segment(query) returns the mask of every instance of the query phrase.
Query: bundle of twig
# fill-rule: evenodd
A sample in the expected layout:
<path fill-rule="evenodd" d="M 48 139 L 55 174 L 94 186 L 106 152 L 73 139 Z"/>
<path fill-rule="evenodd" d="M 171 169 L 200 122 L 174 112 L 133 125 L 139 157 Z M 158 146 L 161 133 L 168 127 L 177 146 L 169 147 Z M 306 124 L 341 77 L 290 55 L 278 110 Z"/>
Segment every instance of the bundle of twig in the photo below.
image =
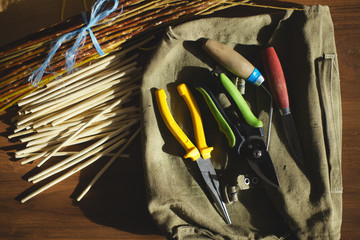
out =
<path fill-rule="evenodd" d="M 39 161 L 36 166 L 40 167 L 52 157 L 59 156 L 60 158 L 51 159 L 49 166 L 29 178 L 31 182 L 36 183 L 57 175 L 62 174 L 20 200 L 24 202 L 50 187 L 98 160 L 108 157 L 111 158 L 76 200 L 80 200 L 96 181 L 115 160 L 120 157 L 126 157 L 123 152 L 139 132 L 139 108 L 136 99 L 139 93 L 141 70 L 135 61 L 139 55 L 133 54 L 127 57 L 126 52 L 138 47 L 141 43 L 125 51 L 121 51 L 106 57 L 96 63 L 65 77 L 49 83 L 46 88 L 36 91 L 22 99 L 19 103 L 20 109 L 15 119 L 17 128 L 9 138 L 19 138 L 27 147 L 14 153 L 16 158 L 22 158 L 22 164 Z M 81 143 L 84 148 L 77 152 L 65 150 Z"/>
<path fill-rule="evenodd" d="M 52 42 L 67 33 L 77 30 L 85 25 L 83 17 L 79 16 L 74 17 L 55 25 L 47 28 L 28 38 L 5 48 L 0 54 L 0 111 L 5 109 L 12 105 L 31 92 L 67 72 L 65 65 L 65 52 L 74 44 L 75 39 L 64 42 L 53 57 L 47 69 L 47 72 L 43 75 L 39 86 L 33 86 L 28 80 L 31 73 L 43 63 L 51 49 Z M 190 1 L 172 0 L 153 0 L 149 1 L 139 0 L 134 0 L 130 1 L 120 1 L 120 6 L 111 14 L 94 26 L 91 29 L 105 54 L 120 50 L 126 42 L 132 38 L 140 36 L 150 32 L 157 28 L 187 16 L 200 15 L 212 13 L 215 11 L 237 5 L 249 5 L 248 0 L 194 0 Z M 75 66 L 77 69 L 87 66 L 99 58 L 99 55 L 94 47 L 91 39 L 87 38 L 82 48 L 78 51 Z"/>

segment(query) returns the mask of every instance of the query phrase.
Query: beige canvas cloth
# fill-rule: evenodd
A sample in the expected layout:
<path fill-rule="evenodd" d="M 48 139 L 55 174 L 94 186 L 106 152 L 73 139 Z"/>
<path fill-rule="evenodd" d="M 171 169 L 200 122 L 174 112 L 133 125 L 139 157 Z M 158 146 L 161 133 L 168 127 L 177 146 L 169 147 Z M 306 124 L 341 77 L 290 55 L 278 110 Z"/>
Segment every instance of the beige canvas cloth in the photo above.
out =
<path fill-rule="evenodd" d="M 151 59 L 143 77 L 142 90 L 143 124 L 144 128 L 143 143 L 145 176 L 148 195 L 148 208 L 155 221 L 170 239 L 283 239 L 291 236 L 300 239 L 339 239 L 342 215 L 341 146 L 342 141 L 340 87 L 333 26 L 329 9 L 325 6 L 305 6 L 303 11 L 286 11 L 256 16 L 236 18 L 210 18 L 191 21 L 169 29 L 157 50 Z M 263 184 L 239 191 L 239 200 L 227 205 L 232 224 L 226 224 L 211 202 L 196 166 L 191 160 L 182 158 L 185 152 L 166 127 L 159 114 L 154 95 L 156 89 L 165 88 L 168 103 L 175 119 L 192 140 L 194 140 L 190 114 L 184 101 L 177 92 L 176 87 L 181 82 L 190 83 L 198 79 L 206 79 L 208 70 L 213 68 L 215 63 L 201 48 L 198 42 L 199 38 L 211 38 L 231 46 L 246 57 L 261 70 L 259 53 L 262 48 L 271 45 L 276 49 L 284 70 L 294 119 L 297 128 L 304 157 L 305 166 L 301 169 L 290 155 L 279 113 L 275 110 L 272 124 L 269 151 L 275 166 L 280 184 L 279 189 Z M 205 115 L 204 122 L 208 145 L 214 147 L 212 162 L 218 171 L 225 167 L 224 161 L 232 161 L 228 155 L 227 139 L 219 130 L 211 115 Z M 249 103 L 253 112 L 267 125 L 269 118 L 269 98 L 261 89 L 247 84 L 245 98 Z M 201 112 L 207 114 L 205 107 L 199 103 Z M 240 176 L 247 173 L 238 169 Z"/>

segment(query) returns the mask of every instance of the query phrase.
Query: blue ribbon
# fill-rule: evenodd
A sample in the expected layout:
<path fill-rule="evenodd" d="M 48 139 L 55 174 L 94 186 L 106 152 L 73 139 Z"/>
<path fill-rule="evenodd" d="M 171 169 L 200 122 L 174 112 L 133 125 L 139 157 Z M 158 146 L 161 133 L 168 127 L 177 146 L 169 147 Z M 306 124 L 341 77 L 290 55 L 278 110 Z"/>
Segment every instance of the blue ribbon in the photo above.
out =
<path fill-rule="evenodd" d="M 102 20 L 108 16 L 116 10 L 119 4 L 119 0 L 97 0 L 92 8 L 92 9 L 89 21 L 87 21 L 86 15 L 83 11 L 82 17 L 83 16 L 86 25 L 83 27 L 72 32 L 65 34 L 58 39 L 53 45 L 52 49 L 51 49 L 42 65 L 32 73 L 28 80 L 30 82 L 35 86 L 37 86 L 41 80 L 47 67 L 50 65 L 51 60 L 57 51 L 64 42 L 69 40 L 73 38 L 78 35 L 76 40 L 74 44 L 70 49 L 66 51 L 65 57 L 66 59 L 67 73 L 70 74 L 72 70 L 75 65 L 76 57 L 79 51 L 84 45 L 86 41 L 86 36 L 88 31 L 95 48 L 100 56 L 105 55 L 98 42 L 94 34 L 91 29 L 91 27 L 97 25 L 98 22 Z M 104 9 L 110 1 L 114 1 L 112 8 Z M 122 12 L 122 8 L 120 14 L 106 23 L 110 22 L 117 18 Z"/>

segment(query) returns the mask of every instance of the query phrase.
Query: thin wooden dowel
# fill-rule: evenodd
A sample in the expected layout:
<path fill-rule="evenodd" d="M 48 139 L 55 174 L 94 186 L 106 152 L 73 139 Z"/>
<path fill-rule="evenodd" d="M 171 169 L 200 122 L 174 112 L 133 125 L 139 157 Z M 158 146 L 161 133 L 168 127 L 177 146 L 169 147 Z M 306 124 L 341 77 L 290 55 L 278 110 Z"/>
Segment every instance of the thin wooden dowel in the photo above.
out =
<path fill-rule="evenodd" d="M 15 157 L 18 158 L 22 158 L 29 153 L 33 152 L 42 151 L 48 151 L 54 147 L 52 146 L 58 146 L 63 143 L 63 140 L 59 140 L 57 139 L 54 141 L 49 142 L 42 144 L 36 145 L 16 151 L 15 153 Z M 79 138 L 74 140 L 70 143 L 64 145 L 64 146 L 75 145 L 94 140 L 98 139 L 102 137 L 108 133 L 103 133 L 105 134 L 100 134 L 92 136 L 84 137 Z M 137 119 L 133 119 L 137 121 L 139 120 Z"/>
<path fill-rule="evenodd" d="M 101 109 L 96 109 L 93 111 L 88 111 L 84 114 L 79 114 L 63 123 L 55 126 L 49 125 L 51 126 L 43 126 L 34 130 L 37 132 L 51 131 L 54 127 L 55 130 L 57 127 L 62 128 L 62 126 L 69 124 L 69 126 L 78 125 L 84 122 L 86 122 L 90 120 L 93 116 L 97 114 L 101 111 L 105 109 L 108 105 L 105 105 L 107 106 Z M 103 121 L 113 117 L 118 117 L 124 114 L 125 114 L 138 111 L 138 113 L 140 109 L 134 106 L 130 106 L 125 108 L 123 107 L 117 107 L 117 106 L 112 109 L 110 113 L 105 114 L 96 121 L 95 122 L 99 121 Z"/>
<path fill-rule="evenodd" d="M 21 131 L 25 131 L 30 130 L 34 128 L 31 128 L 29 129 L 28 126 L 30 125 L 25 124 L 27 125 L 19 125 L 15 124 L 16 126 L 16 127 L 13 132 L 14 132 L 14 134 L 20 133 Z M 27 124 L 31 124 L 34 122 L 31 122 Z"/>
<path fill-rule="evenodd" d="M 30 163 L 36 160 L 48 155 L 54 149 L 61 144 L 56 144 L 58 145 L 53 145 L 45 147 L 41 149 L 37 150 L 38 152 L 36 155 L 32 156 L 29 158 L 22 160 L 21 162 L 22 166 L 24 164 Z M 102 138 L 107 136 L 110 133 L 103 133 L 92 136 L 86 137 L 85 137 L 74 140 L 68 145 L 67 146 L 71 145 L 75 145 L 83 143 L 87 143 L 91 141 L 96 141 Z M 16 158 L 25 158 L 32 154 L 34 152 L 28 152 L 21 155 L 15 155 Z M 41 154 L 41 153 L 45 152 L 46 153 L 45 155 Z M 39 151 L 43 151 L 41 152 L 40 153 Z"/>
<path fill-rule="evenodd" d="M 71 106 L 71 102 L 84 100 L 89 99 L 94 96 L 94 92 L 88 92 L 85 94 L 81 95 L 77 98 L 76 99 L 72 98 L 64 99 L 64 101 L 62 102 L 58 102 L 58 103 L 41 110 L 25 116 L 20 120 L 19 120 L 17 124 L 18 126 L 23 125 L 32 120 L 33 121 L 41 121 L 44 117 L 49 118 L 48 113 L 54 113 L 51 115 L 56 115 L 57 117 L 56 111 L 58 111 L 63 108 L 66 108 L 67 106 Z M 111 86 L 115 85 L 117 83 L 111 83 L 111 82 L 105 84 L 98 89 L 98 93 L 104 91 L 110 87 Z M 110 94 L 112 93 L 107 93 Z M 38 127 L 33 127 L 36 128 Z"/>
<path fill-rule="evenodd" d="M 124 115 L 123 117 L 112 120 L 106 121 L 87 128 L 75 137 L 69 144 L 75 140 L 79 139 L 90 138 L 94 140 L 99 138 L 108 132 L 112 132 L 118 129 L 122 124 L 126 124 L 132 120 L 139 119 L 139 115 L 138 115 L 132 114 L 134 115 Z M 28 142 L 27 145 L 29 147 L 42 144 L 52 140 L 54 139 L 61 140 L 61 141 L 65 140 L 75 132 L 76 130 L 72 131 L 69 131 L 62 134 L 61 133 L 56 136 L 48 136 Z M 123 119 L 126 117 L 128 119 Z"/>
<path fill-rule="evenodd" d="M 134 120 L 121 127 L 117 130 L 111 133 L 108 133 L 106 136 L 94 143 L 82 150 L 76 155 L 71 156 L 63 160 L 39 173 L 31 177 L 29 177 L 28 181 L 32 181 L 34 179 L 39 177 L 44 174 L 69 162 L 79 157 L 96 148 L 118 135 L 126 131 L 132 126 L 138 122 L 138 120 Z"/>
<path fill-rule="evenodd" d="M 31 145 L 35 145 L 34 144 L 34 141 L 41 143 L 41 141 L 47 141 L 54 138 L 62 138 L 68 136 L 82 127 L 86 124 L 89 120 L 88 121 L 78 122 L 78 121 L 73 124 L 64 124 L 55 126 L 51 128 L 47 127 L 48 131 L 36 131 L 36 133 L 26 137 L 20 139 L 21 142 L 33 142 Z M 103 129 L 106 127 L 123 120 L 131 111 L 111 118 L 102 116 L 94 120 L 91 127 L 88 127 L 83 133 L 90 135 L 94 134 L 94 131 L 98 129 Z"/>
<path fill-rule="evenodd" d="M 43 98 L 36 101 L 31 104 L 24 106 L 23 111 L 35 112 L 44 107 L 43 105 L 49 106 L 53 105 L 64 98 L 64 95 L 68 97 L 71 93 L 76 94 L 80 94 L 87 91 L 88 92 L 92 89 L 101 90 L 94 87 L 100 85 L 100 86 L 110 82 L 116 83 L 115 80 L 122 77 L 130 76 L 131 74 L 135 74 L 138 69 L 139 68 L 132 66 L 136 64 L 134 61 L 129 68 L 124 69 L 120 69 L 110 70 L 104 73 L 99 73 L 98 75 L 92 76 L 91 80 L 84 79 L 86 80 L 76 82 L 76 83 L 66 87 L 60 89 L 48 95 Z M 117 81 L 126 81 L 127 79 L 120 79 Z M 37 106 L 31 106 L 35 104 Z"/>
<path fill-rule="evenodd" d="M 107 108 L 94 117 L 88 122 L 84 125 L 66 140 L 65 140 L 63 144 L 62 144 L 57 148 L 42 161 L 38 164 L 39 167 L 44 163 L 50 158 L 52 157 L 52 155 L 62 148 L 64 145 L 70 142 L 82 131 L 88 126 L 98 119 L 101 116 L 112 109 L 114 107 L 119 104 L 130 95 L 128 94 L 112 104 Z"/>
<path fill-rule="evenodd" d="M 54 130 L 41 132 L 38 132 L 30 136 L 26 137 L 20 139 L 21 142 L 27 142 L 32 144 L 27 146 L 29 146 L 39 144 L 41 144 L 50 140 L 54 138 L 60 139 L 68 136 L 72 134 L 76 131 L 78 130 L 86 124 L 86 122 L 84 122 L 77 124 L 78 125 L 68 127 L 64 126 L 61 128 L 54 127 Z M 106 126 L 107 127 L 124 120 L 124 118 L 128 115 L 124 114 L 117 117 L 110 118 L 106 119 L 104 119 L 100 122 L 101 121 L 94 121 L 91 127 L 89 127 L 83 131 L 83 135 L 81 136 L 92 135 L 98 133 L 98 131 L 96 131 L 100 129 L 106 130 Z"/>
<path fill-rule="evenodd" d="M 33 122 L 33 128 L 38 128 L 51 122 L 53 125 L 57 125 L 66 120 L 76 115 L 86 111 L 115 98 L 120 97 L 131 90 L 131 89 L 122 90 L 117 87 L 113 87 L 104 91 L 100 94 L 94 95 L 96 96 L 91 96 L 83 101 L 73 106 L 71 106 L 63 111 L 59 111 L 50 115 L 51 116 L 46 116 L 37 121 Z M 131 85 L 132 80 L 126 83 Z"/>
<path fill-rule="evenodd" d="M 73 140 L 80 139 L 86 137 L 95 137 L 104 133 L 112 131 L 118 129 L 118 127 L 113 125 L 108 127 L 104 127 L 105 125 L 109 125 L 109 122 L 103 123 L 104 124 L 100 124 L 93 127 L 89 127 L 76 136 Z M 65 140 L 75 132 L 73 131 L 69 132 L 67 132 L 63 134 L 59 133 L 58 135 L 54 136 L 48 136 L 28 142 L 26 146 L 29 147 L 45 143 L 54 139 Z M 70 143 L 73 141 L 69 142 Z"/>
<path fill-rule="evenodd" d="M 139 112 L 140 110 L 139 108 L 134 106 L 124 107 L 120 105 L 121 106 L 117 106 L 112 109 L 111 112 L 104 114 L 103 117 L 99 118 L 98 121 L 103 121 L 112 118 L 118 117 L 122 115 L 134 112 Z M 93 111 L 89 112 L 89 111 L 85 114 L 80 116 L 78 115 L 73 118 L 72 118 L 65 122 L 66 123 L 70 123 L 73 121 L 77 121 L 75 122 L 81 121 L 86 122 L 96 114 L 106 108 L 106 107 L 101 108 L 103 109 L 97 109 Z M 42 128 L 40 128 L 36 131 L 42 130 Z M 62 126 L 62 124 L 58 125 L 56 126 Z M 117 99 L 113 100 L 116 101 L 116 100 Z"/>
<path fill-rule="evenodd" d="M 50 136 L 51 136 L 54 138 L 61 134 L 61 132 L 67 129 L 67 127 L 64 127 L 60 128 L 56 128 L 51 131 L 47 131 L 39 133 L 32 129 L 29 129 L 34 131 L 32 132 L 36 133 L 29 136 L 18 139 L 23 143 L 44 138 L 46 139 L 47 138 Z"/>
<path fill-rule="evenodd" d="M 53 108 L 58 109 L 65 108 L 75 103 L 82 101 L 82 100 L 101 92 L 102 91 L 118 83 L 117 81 L 106 79 L 106 81 L 102 82 L 98 82 L 93 84 L 89 86 L 84 86 L 76 91 L 69 93 L 71 94 L 61 95 L 59 98 L 39 104 L 36 106 L 30 108 L 29 111 L 32 113 L 34 113 L 44 109 Z"/>
<path fill-rule="evenodd" d="M 44 152 L 36 152 L 25 154 L 27 155 L 23 157 L 27 157 L 27 159 L 21 161 L 21 163 L 22 165 L 27 163 L 32 162 L 42 157 L 46 156 L 51 153 L 47 151 Z M 79 153 L 80 152 L 68 151 L 61 151 L 63 152 L 58 152 L 53 156 L 59 157 L 68 156 L 72 156 Z M 115 154 L 110 153 L 106 155 L 106 156 L 110 157 L 114 155 Z M 123 155 L 122 158 L 127 158 L 130 156 Z"/>
<path fill-rule="evenodd" d="M 29 129 L 29 130 L 20 131 L 15 133 L 8 136 L 8 139 L 12 139 L 18 137 L 19 137 L 33 133 L 37 132 L 33 129 Z"/>
<path fill-rule="evenodd" d="M 130 80 L 133 74 L 134 74 L 138 71 L 138 67 L 133 67 L 128 69 L 124 71 L 119 71 L 119 73 L 115 74 L 114 71 L 108 74 L 100 76 L 93 80 L 97 80 L 92 82 L 80 85 L 73 88 L 68 88 L 60 94 L 58 96 L 54 96 L 48 103 L 50 103 L 59 99 L 70 96 L 74 94 L 80 94 L 94 88 L 94 86 L 100 86 L 106 83 L 110 83 L 111 82 L 117 84 Z M 32 108 L 30 111 L 34 111 Z"/>
<path fill-rule="evenodd" d="M 44 153 L 43 156 L 47 156 L 50 152 L 34 152 L 26 155 L 22 161 L 21 159 L 21 163 L 23 165 L 30 162 L 30 160 L 32 157 L 36 157 L 41 154 Z M 57 152 L 54 156 L 59 157 L 69 157 L 79 153 L 78 151 L 59 151 L 61 152 Z M 114 156 L 114 153 L 110 153 L 105 155 L 108 157 L 110 157 Z M 130 157 L 125 155 L 125 154 L 121 157 L 123 158 L 127 158 Z M 35 159 L 31 161 L 34 161 L 38 159 Z M 23 162 L 24 160 L 24 163 L 22 163 Z"/>
<path fill-rule="evenodd" d="M 35 191 L 31 193 L 22 199 L 20 201 L 23 203 L 34 197 L 44 191 L 58 183 L 69 177 L 79 171 L 90 165 L 103 156 L 101 154 L 97 154 L 92 158 L 84 163 L 77 166 L 63 175 L 59 177 L 45 185 L 41 187 Z"/>
<path fill-rule="evenodd" d="M 80 113 L 85 111 L 91 107 L 86 108 L 86 109 L 81 105 L 76 105 L 66 109 L 63 111 L 56 112 L 56 113 L 49 116 L 43 118 L 38 121 L 34 122 L 33 126 L 34 128 L 38 128 L 49 123 L 57 119 L 65 116 L 75 112 Z M 99 104 L 99 102 L 103 102 L 101 101 L 108 96 L 112 95 L 114 92 L 113 88 L 99 95 L 93 96 L 85 100 L 85 102 L 89 105 L 93 104 L 93 106 L 95 106 Z"/>
<path fill-rule="evenodd" d="M 67 80 L 72 78 L 75 81 L 80 80 L 78 79 L 84 78 L 102 70 L 107 68 L 110 63 L 111 65 L 111 61 L 121 55 L 123 56 L 125 54 L 120 54 L 118 55 L 112 55 L 102 59 L 99 61 L 89 66 L 72 73 L 72 74 L 65 76 L 61 78 L 61 81 L 65 83 Z M 40 98 L 49 93 L 41 93 L 46 91 L 46 89 L 45 88 L 36 91 L 30 94 L 25 97 L 19 102 L 18 103 L 19 106 L 22 106 Z M 47 84 L 48 88 L 50 88 L 57 85 L 59 83 L 56 81 L 54 81 Z M 52 90 L 56 92 L 57 89 Z M 69 80 L 69 84 L 71 83 Z M 64 84 L 63 86 L 60 87 L 64 87 Z"/>
<path fill-rule="evenodd" d="M 69 75 L 53 81 L 47 84 L 46 88 L 45 88 L 40 91 L 36 91 L 29 96 L 25 98 L 18 104 L 21 106 L 31 103 L 37 103 L 43 99 L 48 99 L 53 97 L 61 93 L 65 88 L 65 87 L 69 88 L 69 85 L 73 85 L 75 83 L 80 81 L 85 82 L 89 79 L 96 78 L 96 74 L 100 74 L 104 72 L 110 72 L 116 68 L 122 67 L 122 66 L 130 61 L 132 61 L 138 57 L 138 53 L 128 58 L 124 59 L 123 63 L 118 64 L 121 58 L 117 57 L 108 57 L 99 62 L 102 64 L 97 63 L 89 66 L 89 68 L 83 69 L 79 71 Z M 50 94 L 52 96 L 47 96 Z"/>
<path fill-rule="evenodd" d="M 73 76 L 70 76 L 75 73 L 80 72 L 80 74 L 76 74 L 75 76 L 87 77 L 102 71 L 105 69 L 110 69 L 117 65 L 118 66 L 119 61 L 124 60 L 125 62 L 126 58 L 124 57 L 126 53 L 120 51 L 120 52 L 107 56 L 86 67 L 79 70 L 78 71 L 71 74 L 58 79 L 58 82 L 68 82 L 68 84 L 70 84 L 78 80 L 76 78 L 75 80 Z M 58 83 L 54 81 L 51 82 L 46 85 L 49 87 L 53 87 L 58 85 Z"/>
<path fill-rule="evenodd" d="M 72 121 L 64 122 L 63 124 L 55 126 L 49 125 L 44 125 L 40 128 L 34 129 L 35 132 L 38 133 L 50 132 L 55 131 L 59 131 L 83 124 L 83 121 L 79 120 L 76 120 Z"/>
<path fill-rule="evenodd" d="M 58 151 L 54 156 L 58 157 L 71 156 L 79 153 L 79 151 Z M 108 153 L 103 156 L 109 157 L 112 157 L 117 153 Z M 119 157 L 124 158 L 128 158 L 131 156 L 128 154 L 123 154 Z M 36 152 L 32 153 L 29 153 L 28 156 L 31 156 L 29 157 L 39 154 Z"/>
<path fill-rule="evenodd" d="M 75 92 L 98 83 L 104 83 L 114 79 L 112 76 L 117 73 L 121 73 L 123 74 L 119 76 L 126 76 L 135 71 L 137 69 L 134 67 L 132 67 L 128 69 L 123 69 L 125 70 L 120 72 L 118 68 L 105 71 L 91 77 L 92 78 L 82 80 L 70 85 L 50 94 L 39 100 L 35 102 L 32 103 L 35 104 L 40 104 L 46 102 L 52 102 L 55 98 L 55 100 L 67 95 L 73 92 Z M 25 109 L 29 108 L 27 105 Z"/>
<path fill-rule="evenodd" d="M 54 175 L 71 167 L 81 162 L 86 159 L 99 153 L 106 153 L 111 152 L 111 151 L 114 147 L 112 148 L 110 147 L 114 146 L 116 147 L 124 143 L 125 136 L 129 134 L 129 132 L 126 132 L 104 144 L 88 152 L 87 152 L 79 157 L 74 159 L 73 161 L 68 161 L 60 166 L 55 167 L 50 170 L 43 173 L 37 177 L 33 177 L 27 181 L 32 181 L 34 184 Z M 47 170 L 51 168 L 46 169 Z"/>
<path fill-rule="evenodd" d="M 107 92 L 104 93 L 99 96 L 95 96 L 87 100 L 81 104 L 76 105 L 61 113 L 57 116 L 52 118 L 49 118 L 38 123 L 34 123 L 34 127 L 36 126 L 43 125 L 43 123 L 51 122 L 51 124 L 55 126 L 78 114 L 78 113 L 83 112 L 94 107 L 113 99 L 115 99 L 121 97 L 126 94 L 127 96 L 133 89 L 134 88 L 129 88 L 127 89 L 122 91 L 120 90 L 116 90 L 112 89 Z"/>
<path fill-rule="evenodd" d="M 34 146 L 26 148 L 25 148 L 21 150 L 16 151 L 15 154 L 16 158 L 21 158 L 22 155 L 30 152 L 34 152 L 42 150 L 44 148 L 49 147 L 53 145 L 55 145 L 59 143 L 60 142 L 56 140 L 56 141 L 50 143 L 50 142 Z"/>

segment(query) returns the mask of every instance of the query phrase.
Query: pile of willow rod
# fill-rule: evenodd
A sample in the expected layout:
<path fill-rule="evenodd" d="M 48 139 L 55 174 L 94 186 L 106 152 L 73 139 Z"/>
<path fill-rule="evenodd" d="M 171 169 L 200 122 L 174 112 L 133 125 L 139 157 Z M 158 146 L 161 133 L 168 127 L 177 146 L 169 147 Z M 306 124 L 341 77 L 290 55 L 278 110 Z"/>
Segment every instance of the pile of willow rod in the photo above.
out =
<path fill-rule="evenodd" d="M 138 134 L 140 130 L 139 124 L 140 116 L 138 101 L 140 90 L 141 69 L 136 62 L 138 54 L 131 50 L 144 44 L 140 43 L 127 51 L 121 51 L 103 58 L 99 61 L 65 77 L 54 80 L 45 87 L 28 95 L 18 102 L 19 107 L 18 114 L 13 120 L 16 127 L 13 134 L 9 138 L 18 138 L 21 142 L 26 143 L 26 147 L 16 152 L 15 157 L 21 159 L 22 164 L 36 162 L 41 171 L 28 178 L 28 182 L 36 183 L 46 180 L 48 182 L 19 201 L 24 202 L 37 195 L 50 187 L 99 160 L 104 161 L 110 158 L 104 166 L 84 190 L 77 198 L 78 202 L 94 184 L 97 180 L 116 159 L 129 157 L 124 152 L 127 147 Z M 81 143 L 82 150 L 77 152 L 65 150 L 70 147 Z M 46 168 L 41 167 L 46 161 L 50 161 Z M 49 181 L 55 174 L 59 176 Z"/>

